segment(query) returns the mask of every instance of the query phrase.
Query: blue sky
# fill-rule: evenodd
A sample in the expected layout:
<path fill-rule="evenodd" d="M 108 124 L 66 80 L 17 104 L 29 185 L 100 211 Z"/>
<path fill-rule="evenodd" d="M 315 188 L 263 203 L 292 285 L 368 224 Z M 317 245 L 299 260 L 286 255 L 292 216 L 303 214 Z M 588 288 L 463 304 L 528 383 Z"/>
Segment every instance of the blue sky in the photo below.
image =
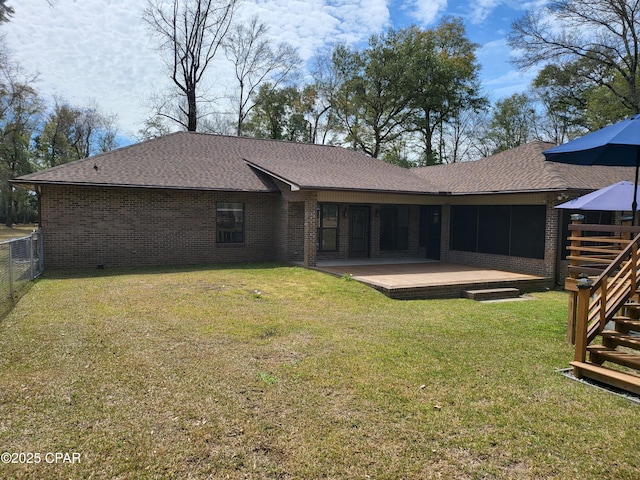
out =
<path fill-rule="evenodd" d="M 16 11 L 12 21 L 2 26 L 9 48 L 26 71 L 38 75 L 37 88 L 51 104 L 56 95 L 79 107 L 95 101 L 106 113 L 117 115 L 123 136 L 131 136 L 135 134 L 147 116 L 150 94 L 161 92 L 168 84 L 164 66 L 140 18 L 146 0 L 52 0 L 53 8 L 46 0 L 10 1 Z M 308 60 L 318 49 L 336 42 L 355 44 L 366 41 L 371 34 L 383 32 L 390 27 L 401 28 L 414 24 L 424 28 L 433 27 L 445 14 L 463 17 L 470 40 L 480 45 L 477 55 L 482 68 L 481 77 L 484 90 L 493 101 L 527 88 L 535 73 L 520 74 L 509 63 L 510 52 L 505 40 L 513 20 L 519 17 L 528 9 L 540 8 L 547 0 L 518 1 L 501 0 L 244 0 L 239 16 L 246 19 L 255 14 L 268 26 L 275 41 L 286 41 L 297 46 L 303 59 Z M 229 68 L 220 63 L 210 77 L 211 88 L 219 97 L 228 92 L 227 86 L 232 85 Z"/>

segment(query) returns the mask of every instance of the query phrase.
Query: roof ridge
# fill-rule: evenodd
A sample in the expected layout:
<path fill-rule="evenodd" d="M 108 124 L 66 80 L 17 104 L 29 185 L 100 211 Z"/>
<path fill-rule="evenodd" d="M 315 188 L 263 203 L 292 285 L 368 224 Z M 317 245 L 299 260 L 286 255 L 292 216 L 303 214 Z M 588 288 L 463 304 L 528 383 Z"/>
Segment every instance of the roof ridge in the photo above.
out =
<path fill-rule="evenodd" d="M 240 136 L 228 134 L 211 133 L 205 132 L 184 131 L 172 132 L 177 133 L 196 135 L 221 137 L 231 139 L 238 139 L 244 141 L 267 142 L 292 145 L 298 145 L 325 148 L 339 148 L 369 156 L 366 153 L 346 148 L 340 145 L 322 144 L 307 142 L 301 142 L 283 139 L 260 138 L 245 136 Z"/>

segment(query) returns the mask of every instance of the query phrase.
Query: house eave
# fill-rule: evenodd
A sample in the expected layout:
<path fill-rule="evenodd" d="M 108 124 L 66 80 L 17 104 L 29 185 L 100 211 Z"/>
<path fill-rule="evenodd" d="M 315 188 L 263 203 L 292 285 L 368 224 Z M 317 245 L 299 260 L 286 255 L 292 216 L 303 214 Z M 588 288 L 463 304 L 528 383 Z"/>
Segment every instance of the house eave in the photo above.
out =
<path fill-rule="evenodd" d="M 317 191 L 327 191 L 334 192 L 338 191 L 351 192 L 357 192 L 373 194 L 388 194 L 411 195 L 423 195 L 430 196 L 449 195 L 449 192 L 438 192 L 403 190 L 384 189 L 356 188 L 334 187 L 309 185 L 301 185 L 300 190 Z"/>
<path fill-rule="evenodd" d="M 539 194 L 565 192 L 578 192 L 594 190 L 589 188 L 572 188 L 564 187 L 562 188 L 553 188 L 537 189 L 505 190 L 479 191 L 457 192 L 451 192 L 446 195 L 453 196 L 467 196 L 490 195 L 502 195 L 525 194 Z"/>
<path fill-rule="evenodd" d="M 199 191 L 233 192 L 244 193 L 256 193 L 273 194 L 278 192 L 266 189 L 262 190 L 235 188 L 223 188 L 200 186 L 161 185 L 134 184 L 116 183 L 74 182 L 44 181 L 22 180 L 16 179 L 9 182 L 30 190 L 34 190 L 43 185 L 54 186 L 82 187 L 101 188 L 127 188 L 138 189 L 161 190 Z"/>

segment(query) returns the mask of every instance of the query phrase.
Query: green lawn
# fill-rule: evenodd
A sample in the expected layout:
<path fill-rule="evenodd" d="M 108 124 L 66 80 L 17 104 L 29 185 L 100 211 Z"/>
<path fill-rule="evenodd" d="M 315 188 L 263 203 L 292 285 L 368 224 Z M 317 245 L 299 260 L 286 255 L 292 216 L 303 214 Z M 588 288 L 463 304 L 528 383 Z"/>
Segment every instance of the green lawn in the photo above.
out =
<path fill-rule="evenodd" d="M 0 241 L 4 241 L 22 237 L 28 236 L 39 226 L 30 224 L 28 225 L 15 225 L 11 228 L 7 227 L 4 225 L 0 225 Z"/>
<path fill-rule="evenodd" d="M 571 381 L 554 371 L 567 366 L 573 351 L 565 344 L 566 296 L 561 292 L 538 293 L 532 301 L 484 304 L 466 300 L 396 302 L 358 283 L 295 267 L 260 266 L 209 269 L 48 273 L 38 280 L 7 317 L 0 321 L 0 452 L 30 452 L 42 455 L 39 464 L 0 464 L 0 478 L 95 479 L 263 479 L 349 479 L 478 478 L 633 479 L 640 470 L 640 407 L 627 400 Z M 48 463 L 56 452 L 80 455 L 80 463 Z"/>

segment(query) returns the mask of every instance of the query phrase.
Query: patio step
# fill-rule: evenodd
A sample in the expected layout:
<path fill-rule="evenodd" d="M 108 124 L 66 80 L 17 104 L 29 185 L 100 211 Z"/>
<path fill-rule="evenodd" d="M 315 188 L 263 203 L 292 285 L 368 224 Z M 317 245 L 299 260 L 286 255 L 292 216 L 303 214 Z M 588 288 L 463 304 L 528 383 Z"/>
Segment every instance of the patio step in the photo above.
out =
<path fill-rule="evenodd" d="M 478 301 L 497 300 L 517 298 L 520 296 L 520 290 L 516 288 L 492 288 L 490 289 L 468 290 L 463 291 L 463 297 L 466 298 Z"/>

